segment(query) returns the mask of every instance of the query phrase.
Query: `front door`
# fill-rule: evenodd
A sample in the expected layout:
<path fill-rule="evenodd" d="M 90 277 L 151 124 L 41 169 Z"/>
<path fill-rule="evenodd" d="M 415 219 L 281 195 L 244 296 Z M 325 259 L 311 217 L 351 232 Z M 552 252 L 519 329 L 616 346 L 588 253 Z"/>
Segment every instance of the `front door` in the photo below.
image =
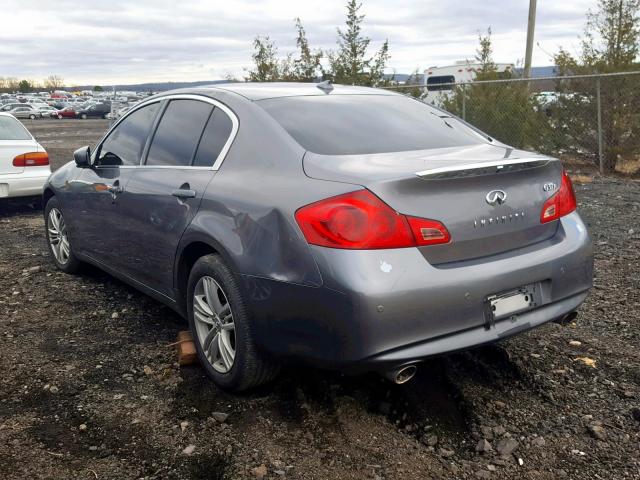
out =
<path fill-rule="evenodd" d="M 73 228 L 74 237 L 81 239 L 76 245 L 80 252 L 109 267 L 124 273 L 128 259 L 122 257 L 123 244 L 129 239 L 129 231 L 123 205 L 128 195 L 127 186 L 133 174 L 139 167 L 143 152 L 156 117 L 160 110 L 160 101 L 135 110 L 121 121 L 108 135 L 95 151 L 92 167 L 83 169 L 74 181 L 74 209 L 76 213 Z"/>

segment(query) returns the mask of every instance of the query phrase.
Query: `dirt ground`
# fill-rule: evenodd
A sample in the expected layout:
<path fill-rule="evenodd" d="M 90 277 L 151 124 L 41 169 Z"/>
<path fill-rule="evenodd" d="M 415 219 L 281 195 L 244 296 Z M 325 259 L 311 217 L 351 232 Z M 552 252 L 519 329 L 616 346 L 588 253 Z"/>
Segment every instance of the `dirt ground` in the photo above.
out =
<path fill-rule="evenodd" d="M 627 178 L 598 178 L 576 186 L 581 212 L 594 238 L 596 264 L 595 286 L 575 323 L 564 327 L 552 323 L 498 345 L 426 361 L 413 381 L 398 387 L 374 375 L 351 377 L 324 371 L 289 368 L 272 384 L 245 395 L 230 395 L 217 389 L 198 366 L 178 368 L 171 344 L 185 323 L 167 308 L 94 268 L 74 277 L 56 271 L 48 255 L 43 233 L 42 213 L 23 201 L 0 202 L 0 391 L 0 479 L 224 479 L 228 478 L 353 479 L 640 479 L 640 182 Z M 107 127 L 106 121 L 60 121 L 25 122 L 51 154 L 54 168 L 69 160 L 74 149 L 95 142 Z"/>

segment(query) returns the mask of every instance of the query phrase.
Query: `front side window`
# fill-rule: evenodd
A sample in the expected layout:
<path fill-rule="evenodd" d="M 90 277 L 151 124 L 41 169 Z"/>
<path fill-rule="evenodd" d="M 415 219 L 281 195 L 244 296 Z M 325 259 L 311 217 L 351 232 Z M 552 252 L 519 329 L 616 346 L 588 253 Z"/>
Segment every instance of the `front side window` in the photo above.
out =
<path fill-rule="evenodd" d="M 150 147 L 146 162 L 147 166 L 190 166 L 203 131 L 205 125 L 214 107 L 211 104 L 195 100 L 171 100 L 168 105 L 159 123 Z"/>
<path fill-rule="evenodd" d="M 136 110 L 120 122 L 104 141 L 100 147 L 98 157 L 98 164 L 104 166 L 139 165 L 143 150 L 155 119 L 160 107 L 160 102 L 156 102 Z"/>
<path fill-rule="evenodd" d="M 455 77 L 451 75 L 444 75 L 440 76 L 435 76 L 427 78 L 427 91 L 435 91 L 452 90 L 455 83 Z"/>
<path fill-rule="evenodd" d="M 208 122 L 199 145 L 193 164 L 195 166 L 210 167 L 214 164 L 232 133 L 233 125 L 232 121 L 226 113 L 220 108 L 216 107 Z"/>
<path fill-rule="evenodd" d="M 31 136 L 21 123 L 13 118 L 12 117 L 0 116 L 0 140 L 31 140 Z"/>

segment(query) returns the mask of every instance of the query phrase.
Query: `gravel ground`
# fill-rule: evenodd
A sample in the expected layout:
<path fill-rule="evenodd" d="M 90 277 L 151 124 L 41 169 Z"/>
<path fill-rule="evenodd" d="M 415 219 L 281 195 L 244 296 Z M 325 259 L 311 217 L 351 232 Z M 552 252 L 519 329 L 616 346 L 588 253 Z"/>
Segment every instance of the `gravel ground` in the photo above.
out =
<path fill-rule="evenodd" d="M 593 235 L 596 255 L 596 284 L 575 323 L 565 327 L 551 324 L 497 345 L 424 362 L 413 382 L 397 387 L 374 375 L 347 377 L 334 373 L 304 369 L 286 369 L 275 383 L 252 393 L 237 396 L 224 393 L 211 384 L 198 366 L 178 368 L 171 344 L 185 323 L 168 309 L 94 268 L 74 277 L 56 271 L 47 254 L 41 213 L 22 200 L 0 203 L 0 311 L 0 479 L 213 479 L 232 478 L 369 479 L 515 478 L 524 479 L 639 479 L 640 467 L 640 183 L 632 179 L 600 178 L 576 187 L 582 213 Z M 62 164 L 76 147 L 95 142 L 108 125 L 102 121 L 42 121 L 27 125 L 50 152 L 54 168 Z"/>

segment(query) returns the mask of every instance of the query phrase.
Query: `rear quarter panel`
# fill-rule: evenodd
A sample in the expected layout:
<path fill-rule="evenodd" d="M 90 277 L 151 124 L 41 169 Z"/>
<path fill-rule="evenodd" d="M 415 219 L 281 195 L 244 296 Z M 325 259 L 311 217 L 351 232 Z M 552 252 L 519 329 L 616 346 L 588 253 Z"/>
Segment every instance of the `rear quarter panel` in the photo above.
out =
<path fill-rule="evenodd" d="M 236 94 L 221 92 L 212 96 L 230 107 L 237 115 L 240 123 L 237 136 L 218 172 L 209 185 L 198 212 L 182 238 L 180 251 L 193 242 L 208 238 L 213 246 L 222 253 L 235 271 L 241 275 L 261 277 L 279 281 L 320 287 L 322 279 L 310 250 L 295 221 L 294 214 L 299 207 L 330 196 L 361 188 L 353 185 L 311 179 L 304 174 L 302 160 L 305 152 L 262 108 Z"/>

